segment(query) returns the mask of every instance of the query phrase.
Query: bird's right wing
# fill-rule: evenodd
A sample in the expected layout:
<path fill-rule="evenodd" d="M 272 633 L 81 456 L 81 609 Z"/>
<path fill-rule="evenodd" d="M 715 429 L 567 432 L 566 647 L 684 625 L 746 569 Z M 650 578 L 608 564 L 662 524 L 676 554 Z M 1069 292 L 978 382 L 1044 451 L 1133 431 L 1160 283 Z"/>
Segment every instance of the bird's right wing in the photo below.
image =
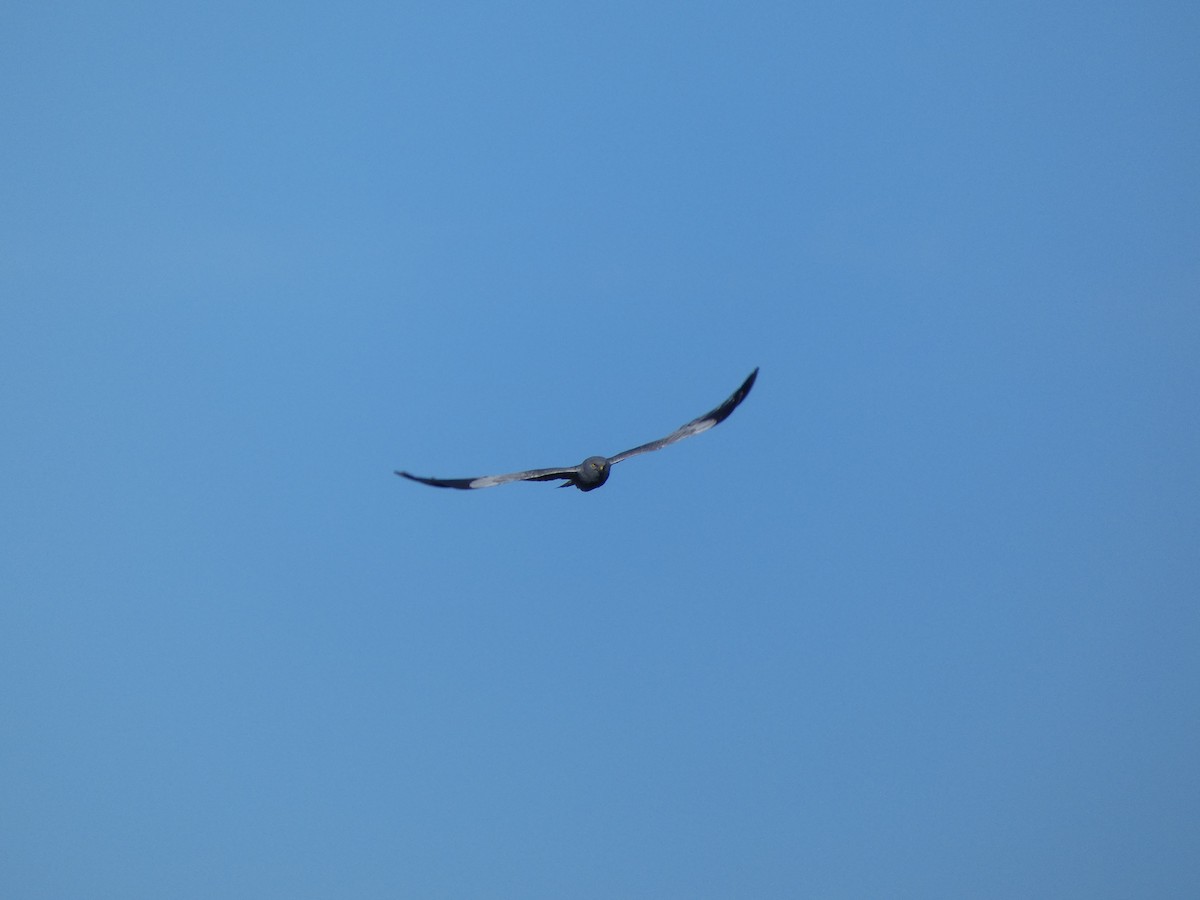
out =
<path fill-rule="evenodd" d="M 538 469 L 506 474 L 484 476 L 475 478 L 447 479 L 429 478 L 413 475 L 404 471 L 395 471 L 396 475 L 431 486 L 460 489 L 477 489 L 501 485 L 517 481 L 547 481 L 559 479 L 573 480 L 580 472 L 580 466 Z"/>

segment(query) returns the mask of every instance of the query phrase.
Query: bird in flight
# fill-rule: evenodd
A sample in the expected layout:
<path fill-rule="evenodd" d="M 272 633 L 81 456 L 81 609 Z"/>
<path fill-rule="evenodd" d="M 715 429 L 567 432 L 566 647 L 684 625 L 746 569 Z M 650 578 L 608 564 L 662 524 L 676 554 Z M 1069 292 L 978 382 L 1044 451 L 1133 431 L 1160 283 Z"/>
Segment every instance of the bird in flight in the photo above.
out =
<path fill-rule="evenodd" d="M 404 471 L 395 471 L 396 475 L 431 486 L 461 489 L 480 489 L 520 481 L 544 481 L 563 480 L 559 487 L 573 486 L 585 492 L 598 488 L 607 481 L 612 466 L 633 456 L 661 449 L 685 438 L 704 432 L 725 420 L 746 397 L 754 384 L 759 370 L 755 368 L 736 391 L 715 409 L 685 424 L 667 436 L 619 453 L 613 457 L 590 456 L 577 466 L 536 469 L 506 474 L 483 476 L 474 478 L 446 479 L 420 477 Z"/>

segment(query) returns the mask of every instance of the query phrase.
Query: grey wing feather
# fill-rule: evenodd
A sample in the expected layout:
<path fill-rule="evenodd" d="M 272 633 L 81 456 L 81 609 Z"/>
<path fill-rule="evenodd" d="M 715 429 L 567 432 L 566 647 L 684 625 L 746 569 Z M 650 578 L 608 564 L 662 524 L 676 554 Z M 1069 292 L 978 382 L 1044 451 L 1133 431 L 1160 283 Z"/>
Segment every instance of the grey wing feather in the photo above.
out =
<path fill-rule="evenodd" d="M 506 474 L 484 476 L 475 478 L 447 479 L 429 478 L 413 475 L 404 471 L 395 471 L 396 475 L 432 486 L 461 489 L 477 489 L 496 486 L 516 481 L 545 481 L 559 479 L 571 480 L 580 472 L 579 466 L 573 467 L 538 469 Z"/>
<path fill-rule="evenodd" d="M 704 432 L 725 420 L 745 398 L 755 382 L 759 370 L 757 366 L 738 389 L 718 407 L 687 423 L 665 437 L 622 452 L 609 458 L 609 463 L 614 464 L 636 455 L 661 449 L 685 438 Z"/>

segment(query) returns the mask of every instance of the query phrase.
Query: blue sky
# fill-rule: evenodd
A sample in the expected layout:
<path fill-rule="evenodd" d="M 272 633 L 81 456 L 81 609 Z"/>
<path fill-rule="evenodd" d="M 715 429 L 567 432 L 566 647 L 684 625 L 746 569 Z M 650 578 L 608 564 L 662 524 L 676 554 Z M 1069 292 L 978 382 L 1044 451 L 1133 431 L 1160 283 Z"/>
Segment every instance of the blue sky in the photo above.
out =
<path fill-rule="evenodd" d="M 1193 4 L 529 4 L 28 4 L 10 7 L 0 39 L 0 418 L 0 593 L 0 894 L 7 897 L 1192 897 L 1200 880 L 1200 417 L 1200 16 Z M 746 404 L 714 432 L 619 466 L 604 489 L 586 494 L 527 483 L 478 492 L 440 491 L 394 478 L 393 468 L 457 477 L 576 462 L 655 438 L 721 401 L 755 365 L 762 373 Z"/>

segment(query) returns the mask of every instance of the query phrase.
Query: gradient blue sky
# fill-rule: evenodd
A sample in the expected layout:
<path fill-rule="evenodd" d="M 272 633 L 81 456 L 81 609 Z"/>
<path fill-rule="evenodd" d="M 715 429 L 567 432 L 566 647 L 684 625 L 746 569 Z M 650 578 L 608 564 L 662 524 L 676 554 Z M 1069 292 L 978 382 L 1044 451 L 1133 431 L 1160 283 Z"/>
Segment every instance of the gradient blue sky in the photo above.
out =
<path fill-rule="evenodd" d="M 1200 19 L 1195 3 L 476 3 L 210 4 L 15 2 L 0 29 L 0 468 L 0 895 L 13 898 L 772 897 L 1195 897 L 1200 881 Z M 722 400 L 756 364 L 763 370 L 751 398 L 718 430 L 621 467 L 590 495 L 526 483 L 477 493 L 440 491 L 394 478 L 392 468 L 453 477 L 575 462 L 654 438 Z"/>

